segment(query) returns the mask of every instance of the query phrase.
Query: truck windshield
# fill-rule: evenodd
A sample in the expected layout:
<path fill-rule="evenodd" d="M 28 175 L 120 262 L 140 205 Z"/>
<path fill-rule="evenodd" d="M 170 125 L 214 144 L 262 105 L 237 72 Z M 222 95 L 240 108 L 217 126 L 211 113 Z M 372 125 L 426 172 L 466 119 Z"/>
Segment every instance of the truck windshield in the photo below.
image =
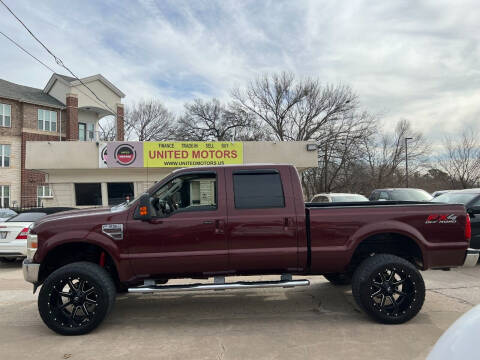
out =
<path fill-rule="evenodd" d="M 343 195 L 336 195 L 332 196 L 332 201 L 335 202 L 354 202 L 369 201 L 366 197 L 362 195 L 350 194 L 347 194 Z"/>
<path fill-rule="evenodd" d="M 473 199 L 479 195 L 480 194 L 464 193 L 445 193 L 433 199 L 432 202 L 438 202 L 454 204 L 462 204 L 464 205 L 472 201 Z"/>
<path fill-rule="evenodd" d="M 433 197 L 432 196 L 432 195 L 423 190 L 417 189 L 406 189 L 402 190 L 393 190 L 391 195 L 392 199 L 392 200 L 401 201 L 431 201 Z"/>

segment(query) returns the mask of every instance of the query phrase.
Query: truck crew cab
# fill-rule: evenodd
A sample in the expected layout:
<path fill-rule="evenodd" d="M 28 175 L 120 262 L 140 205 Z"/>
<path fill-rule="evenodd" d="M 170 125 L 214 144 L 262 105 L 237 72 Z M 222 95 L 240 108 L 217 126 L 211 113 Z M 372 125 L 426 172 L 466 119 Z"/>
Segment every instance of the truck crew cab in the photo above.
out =
<path fill-rule="evenodd" d="M 61 334 L 73 335 L 87 333 L 99 325 L 112 308 L 117 292 L 145 293 L 249 288 L 256 287 L 289 287 L 310 285 L 307 279 L 292 279 L 292 275 L 323 275 L 334 284 L 352 282 L 353 295 L 358 304 L 369 316 L 382 323 L 403 323 L 416 315 L 424 304 L 425 286 L 419 270 L 434 268 L 447 268 L 476 263 L 479 251 L 469 249 L 470 227 L 469 218 L 463 206 L 412 202 L 370 202 L 305 204 L 297 170 L 291 165 L 243 165 L 236 166 L 189 168 L 175 171 L 132 202 L 109 208 L 71 211 L 48 216 L 35 223 L 28 236 L 28 256 L 23 265 L 24 279 L 34 284 L 34 290 L 42 284 L 37 302 L 40 314 L 47 327 Z M 225 282 L 225 276 L 279 274 L 280 280 L 265 282 Z M 207 279 L 213 277 L 214 282 L 183 285 L 167 285 L 168 279 L 179 278 Z"/>

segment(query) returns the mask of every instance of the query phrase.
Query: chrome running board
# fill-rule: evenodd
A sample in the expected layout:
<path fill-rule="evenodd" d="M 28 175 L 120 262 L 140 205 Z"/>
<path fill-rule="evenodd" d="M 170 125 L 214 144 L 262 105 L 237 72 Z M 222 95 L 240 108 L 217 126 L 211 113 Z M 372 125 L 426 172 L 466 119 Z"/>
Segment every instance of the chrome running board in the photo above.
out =
<path fill-rule="evenodd" d="M 196 291 L 217 290 L 235 290 L 240 289 L 263 288 L 267 288 L 280 287 L 287 288 L 299 286 L 306 286 L 310 285 L 309 280 L 304 279 L 302 280 L 290 280 L 270 281 L 248 282 L 219 283 L 207 284 L 202 284 L 198 283 L 196 284 L 174 285 L 148 286 L 144 286 L 128 289 L 128 293 L 147 293 L 170 292 Z"/>

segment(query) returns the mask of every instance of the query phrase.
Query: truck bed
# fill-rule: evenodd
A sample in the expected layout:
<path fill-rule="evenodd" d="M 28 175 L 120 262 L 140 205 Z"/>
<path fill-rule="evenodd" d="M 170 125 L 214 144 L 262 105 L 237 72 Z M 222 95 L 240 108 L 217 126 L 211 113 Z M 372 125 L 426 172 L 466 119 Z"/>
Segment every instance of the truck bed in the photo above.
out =
<path fill-rule="evenodd" d="M 421 202 L 378 201 L 374 202 L 327 203 L 305 203 L 305 208 L 307 220 L 307 241 L 308 261 L 312 273 L 345 271 L 358 245 L 365 240 L 374 241 L 387 237 L 396 237 L 400 239 L 406 244 L 412 242 L 417 244 L 422 254 L 422 268 L 427 269 L 433 266 L 438 268 L 458 266 L 462 265 L 465 257 L 465 252 L 469 245 L 464 236 L 466 218 L 464 206 Z M 452 216 L 453 222 L 429 222 L 429 217 L 436 215 Z"/>

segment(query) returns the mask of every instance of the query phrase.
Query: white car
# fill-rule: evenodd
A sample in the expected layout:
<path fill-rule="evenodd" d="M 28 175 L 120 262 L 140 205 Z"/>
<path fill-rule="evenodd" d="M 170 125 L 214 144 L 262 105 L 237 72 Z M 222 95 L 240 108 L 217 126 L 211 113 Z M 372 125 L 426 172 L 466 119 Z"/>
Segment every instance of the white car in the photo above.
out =
<path fill-rule="evenodd" d="M 359 194 L 345 193 L 320 193 L 322 194 L 317 194 L 313 196 L 310 202 L 315 203 L 321 203 L 342 202 L 363 202 L 363 201 L 367 202 L 370 200 L 364 196 Z"/>
<path fill-rule="evenodd" d="M 434 346 L 427 358 L 427 360 L 455 360 L 478 359 L 478 336 L 480 333 L 480 305 L 477 305 L 459 318 L 447 329 Z"/>
<path fill-rule="evenodd" d="M 0 208 L 0 223 L 5 221 L 14 216 L 18 214 L 14 211 L 8 208 Z"/>
<path fill-rule="evenodd" d="M 47 215 L 45 212 L 26 212 L 17 215 L 0 224 L 0 259 L 6 261 L 15 261 L 17 258 L 26 257 L 27 253 L 27 236 L 29 231 L 29 227 L 37 220 Z"/>

